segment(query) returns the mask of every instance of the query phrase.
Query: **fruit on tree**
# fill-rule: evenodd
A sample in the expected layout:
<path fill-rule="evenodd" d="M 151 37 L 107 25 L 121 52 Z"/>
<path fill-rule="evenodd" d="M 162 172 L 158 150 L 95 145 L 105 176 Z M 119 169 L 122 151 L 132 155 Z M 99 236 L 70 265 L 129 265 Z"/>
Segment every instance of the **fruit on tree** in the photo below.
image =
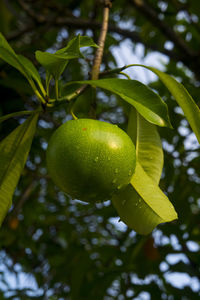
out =
<path fill-rule="evenodd" d="M 86 202 L 107 200 L 111 198 L 112 194 L 120 190 L 128 184 L 134 172 L 135 166 L 135 148 L 133 143 L 129 136 L 121 129 L 117 125 L 113 125 L 105 122 L 91 119 L 80 119 L 76 120 L 71 120 L 60 126 L 53 134 L 49 142 L 47 153 L 47 167 L 51 177 L 58 187 L 72 197 Z"/>

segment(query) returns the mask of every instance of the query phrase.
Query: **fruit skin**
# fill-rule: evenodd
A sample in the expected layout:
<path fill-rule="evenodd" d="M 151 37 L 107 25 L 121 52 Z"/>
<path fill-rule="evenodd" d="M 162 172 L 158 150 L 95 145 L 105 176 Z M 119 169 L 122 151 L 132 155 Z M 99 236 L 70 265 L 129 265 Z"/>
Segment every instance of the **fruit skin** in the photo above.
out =
<path fill-rule="evenodd" d="M 73 198 L 88 202 L 93 201 L 102 201 L 110 199 L 112 194 L 118 191 L 129 183 L 135 169 L 135 148 L 133 143 L 129 136 L 122 130 L 115 125 L 100 121 L 91 119 L 80 119 L 76 120 L 71 120 L 60 126 L 53 134 L 49 142 L 47 153 L 47 167 L 51 177 L 59 188 L 68 194 Z"/>

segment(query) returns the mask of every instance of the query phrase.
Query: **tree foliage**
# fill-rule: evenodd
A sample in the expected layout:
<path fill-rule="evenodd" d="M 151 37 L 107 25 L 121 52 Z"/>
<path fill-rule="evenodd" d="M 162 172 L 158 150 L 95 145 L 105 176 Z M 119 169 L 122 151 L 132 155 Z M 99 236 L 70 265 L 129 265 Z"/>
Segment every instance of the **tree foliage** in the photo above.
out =
<path fill-rule="evenodd" d="M 199 147 L 193 130 L 198 138 L 199 118 L 199 71 L 200 65 L 199 52 L 200 36 L 199 31 L 200 3 L 194 0 L 187 1 L 115 0 L 112 5 L 99 82 L 94 85 L 104 89 L 97 89 L 95 104 L 91 99 L 95 89 L 87 87 L 76 100 L 68 101 L 61 99 L 52 110 L 40 114 L 36 132 L 32 141 L 33 133 L 29 128 L 29 124 L 36 121 L 38 114 L 32 114 L 24 123 L 25 115 L 15 114 L 20 111 L 31 112 L 38 107 L 38 100 L 34 94 L 35 86 L 42 94 L 46 69 L 46 84 L 55 98 L 70 97 L 83 81 L 89 80 L 96 46 L 89 37 L 97 43 L 102 20 L 102 1 L 31 1 L 0 1 L 0 30 L 15 51 L 9 50 L 4 56 L 15 69 L 2 60 L 0 62 L 0 81 L 1 91 L 0 112 L 1 116 L 14 113 L 13 117 L 0 124 L 1 150 L 6 137 L 10 139 L 10 147 L 18 142 L 18 152 L 13 154 L 12 158 L 0 156 L 0 161 L 6 160 L 8 166 L 10 161 L 22 170 L 25 162 L 20 155 L 22 148 L 27 152 L 32 142 L 32 146 L 20 180 L 15 191 L 12 206 L 0 230 L 1 288 L 1 299 L 143 299 L 146 292 L 150 299 L 197 299 L 200 294 L 199 245 L 199 211 L 200 207 Z M 165 74 L 156 70 L 158 77 L 148 85 L 155 91 L 154 96 L 160 104 L 159 94 L 167 104 L 170 118 L 173 128 L 159 127 L 164 153 L 164 166 L 159 187 L 166 193 L 179 215 L 179 219 L 171 223 L 161 224 L 150 234 L 143 237 L 119 222 L 118 214 L 110 201 L 93 205 L 87 205 L 71 199 L 60 191 L 53 183 L 46 170 L 46 150 L 49 139 L 55 129 L 70 118 L 71 109 L 79 117 L 91 116 L 111 122 L 130 132 L 135 118 L 135 111 L 130 109 L 133 95 L 126 94 L 123 101 L 123 90 L 118 90 L 117 78 L 108 84 L 106 77 L 117 77 L 109 70 L 119 68 L 112 47 L 119 48 L 128 39 L 133 54 L 142 45 L 140 58 L 142 62 L 151 54 L 157 52 L 164 55 L 163 69 Z M 31 276 L 28 289 L 20 284 L 13 288 L 10 272 L 18 278 L 22 273 Z M 172 75 L 185 86 L 194 100 L 194 109 L 190 110 L 185 104 L 190 96 L 165 73 Z M 190 282 L 181 285 L 177 282 L 167 279 L 177 272 L 188 276 Z M 161 116 L 149 120 L 156 124 L 161 120 L 169 125 L 167 113 L 164 109 Z M 8 174 L 6 188 L 8 194 L 12 192 L 9 186 L 9 180 L 17 181 L 17 177 L 6 168 Z M 139 101 L 147 91 L 135 80 L 131 82 L 141 94 Z M 145 115 L 138 117 L 138 124 L 145 126 L 146 118 L 153 118 L 147 110 Z M 142 131 L 138 137 L 140 149 L 145 150 L 145 140 Z M 159 183 L 161 169 L 153 171 L 150 177 Z M 156 133 L 147 136 L 160 148 L 160 142 Z M 129 72 L 130 78 L 137 79 L 137 69 L 132 67 Z M 129 82 L 124 80 L 124 89 L 129 92 Z M 61 87 L 59 96 L 55 88 L 56 83 Z M 136 216 L 139 226 L 144 216 Z M 0 180 L 5 173 L 0 165 Z M 80 36 L 88 36 L 87 42 Z M 191 277 L 197 283 L 193 287 Z M 65 84 L 72 79 L 73 85 Z M 0 43 L 0 48 L 9 47 Z M 137 99 L 133 99 L 137 108 Z M 50 81 L 52 72 L 54 78 Z M 140 152 L 145 157 L 145 152 Z"/>

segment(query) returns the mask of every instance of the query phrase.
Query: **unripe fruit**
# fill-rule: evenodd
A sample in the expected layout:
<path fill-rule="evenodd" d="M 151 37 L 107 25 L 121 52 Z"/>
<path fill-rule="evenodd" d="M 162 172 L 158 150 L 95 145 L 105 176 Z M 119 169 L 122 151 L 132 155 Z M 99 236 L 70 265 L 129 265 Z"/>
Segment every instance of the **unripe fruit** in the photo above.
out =
<path fill-rule="evenodd" d="M 81 119 L 68 121 L 57 129 L 52 136 L 49 143 L 47 151 L 47 167 L 51 177 L 59 188 L 68 194 L 73 198 L 88 202 L 93 201 L 102 201 L 110 199 L 111 195 L 129 183 L 135 168 L 135 148 L 129 136 L 117 126 L 105 122 L 89 119 Z"/>

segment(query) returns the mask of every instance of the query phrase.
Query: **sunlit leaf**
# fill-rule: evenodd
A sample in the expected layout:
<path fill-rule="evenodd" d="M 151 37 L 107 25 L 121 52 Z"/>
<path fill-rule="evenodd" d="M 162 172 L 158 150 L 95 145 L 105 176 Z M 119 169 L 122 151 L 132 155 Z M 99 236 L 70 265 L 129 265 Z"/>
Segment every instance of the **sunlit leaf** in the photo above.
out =
<path fill-rule="evenodd" d="M 161 141 L 155 125 L 148 122 L 142 117 L 132 108 L 129 118 L 128 128 L 127 131 L 133 141 L 136 145 L 136 155 L 138 161 L 152 180 L 158 185 L 162 171 L 163 163 L 163 154 Z M 163 220 L 148 204 L 136 191 L 130 183 L 127 188 L 122 191 L 118 194 L 114 195 L 112 199 L 114 205 L 119 215 L 121 220 L 131 228 L 141 234 L 147 234 L 151 232 L 158 224 L 163 222 Z"/>
<path fill-rule="evenodd" d="M 148 69 L 155 73 L 169 90 L 179 105 L 182 109 L 189 123 L 197 138 L 200 144 L 200 110 L 196 104 L 191 96 L 183 85 L 175 80 L 173 77 L 155 68 L 146 66 L 144 65 L 138 65 L 140 66 Z"/>
<path fill-rule="evenodd" d="M 125 189 L 112 197 L 112 202 L 118 213 L 121 221 L 122 221 L 130 228 L 143 235 L 149 234 L 158 224 L 164 222 L 149 206 L 141 197 L 136 191 L 130 183 Z"/>
<path fill-rule="evenodd" d="M 135 172 L 131 180 L 132 185 L 138 193 L 143 199 L 151 208 L 163 221 L 164 222 L 168 222 L 177 219 L 177 215 L 175 211 L 173 206 L 167 197 L 160 189 L 152 179 L 146 173 L 139 162 L 137 162 Z"/>
<path fill-rule="evenodd" d="M 97 47 L 97 46 L 93 41 L 91 38 L 78 35 L 78 36 L 74 38 L 68 43 L 66 47 L 60 49 L 53 54 L 48 52 L 36 51 L 36 58 L 41 65 L 46 69 L 47 73 L 51 75 L 56 79 L 58 79 L 66 67 L 69 61 L 69 60 L 83 57 L 82 53 L 80 52 L 80 48 L 88 46 Z"/>
<path fill-rule="evenodd" d="M 159 134 L 155 125 L 151 124 L 138 114 L 137 115 L 137 135 L 136 152 L 137 158 L 144 170 L 157 184 L 159 183 L 162 172 L 164 160 L 161 140 Z"/>
<path fill-rule="evenodd" d="M 110 79 L 105 79 L 85 81 L 79 82 L 80 83 L 93 85 L 107 90 L 118 95 L 123 99 L 133 106 L 142 116 L 150 122 L 159 126 L 164 126 L 171 127 L 170 121 L 169 119 L 167 106 L 161 98 L 149 88 L 145 85 L 138 81 L 134 80 L 128 80 L 113 78 L 108 78 Z"/>

